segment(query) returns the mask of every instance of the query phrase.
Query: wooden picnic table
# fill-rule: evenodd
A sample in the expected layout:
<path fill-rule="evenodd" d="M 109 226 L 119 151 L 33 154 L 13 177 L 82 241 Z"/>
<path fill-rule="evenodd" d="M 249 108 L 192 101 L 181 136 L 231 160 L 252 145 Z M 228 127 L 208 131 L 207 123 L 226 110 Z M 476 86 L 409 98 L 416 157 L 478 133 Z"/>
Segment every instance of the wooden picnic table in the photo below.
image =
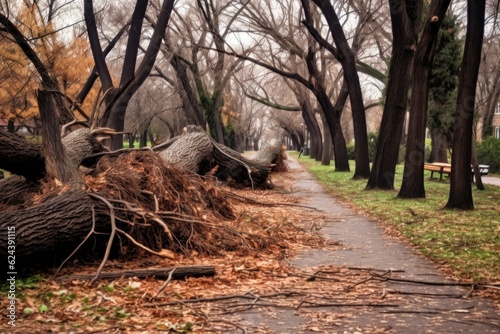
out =
<path fill-rule="evenodd" d="M 433 178 L 433 173 L 436 172 L 440 175 L 439 179 L 441 182 L 443 174 L 447 174 L 450 175 L 451 173 L 451 164 L 447 163 L 437 162 L 433 162 L 435 163 L 425 163 L 424 166 L 424 170 L 432 171 L 431 172 L 431 178 Z M 478 166 L 479 171 L 481 175 L 488 175 L 489 171 L 489 166 L 480 164 Z M 471 171 L 474 179 L 474 170 L 473 166 L 471 166 Z"/>
<path fill-rule="evenodd" d="M 424 166 L 424 170 L 432 171 L 431 172 L 431 178 L 433 178 L 433 173 L 436 172 L 440 175 L 439 179 L 441 182 L 443 174 L 451 174 L 451 164 L 447 163 L 435 162 L 433 163 L 425 163 Z"/>

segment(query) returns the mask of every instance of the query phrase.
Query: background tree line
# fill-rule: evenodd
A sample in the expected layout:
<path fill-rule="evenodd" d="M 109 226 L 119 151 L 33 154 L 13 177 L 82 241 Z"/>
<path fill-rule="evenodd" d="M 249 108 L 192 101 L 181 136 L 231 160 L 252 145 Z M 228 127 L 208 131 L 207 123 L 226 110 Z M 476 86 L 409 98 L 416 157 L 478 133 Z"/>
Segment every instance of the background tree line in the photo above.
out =
<path fill-rule="evenodd" d="M 399 197 L 425 197 L 423 173 L 426 127 L 432 138 L 431 160 L 447 160 L 447 150 L 454 148 L 449 207 L 472 208 L 470 175 L 472 143 L 479 130 L 484 138 L 492 132 L 492 119 L 500 98 L 498 57 L 493 57 L 499 46 L 497 17 L 498 7 L 494 1 L 352 0 L 329 2 L 317 0 L 238 1 L 208 0 L 184 1 L 126 1 L 119 3 L 90 1 L 74 2 L 46 1 L 1 1 L 0 27 L 1 59 L 0 111 L 2 119 L 22 122 L 32 117 L 39 118 L 35 88 L 41 84 L 46 90 L 58 90 L 58 123 L 63 124 L 73 120 L 86 121 L 90 126 L 112 128 L 116 133 L 107 144 L 112 150 L 122 148 L 126 132 L 131 145 L 138 136 L 141 147 L 150 141 L 172 138 L 186 125 L 198 125 L 206 129 L 216 141 L 239 150 L 254 148 L 268 137 L 287 137 L 296 149 L 301 149 L 305 139 L 310 139 L 309 154 L 327 165 L 334 156 L 335 171 L 349 171 L 347 143 L 355 141 L 355 178 L 367 178 L 367 189 L 393 189 L 395 167 L 400 159 L 400 145 L 406 145 L 405 174 Z M 378 132 L 370 169 L 368 131 Z M 460 193 L 461 198 L 454 198 L 452 193 Z"/>

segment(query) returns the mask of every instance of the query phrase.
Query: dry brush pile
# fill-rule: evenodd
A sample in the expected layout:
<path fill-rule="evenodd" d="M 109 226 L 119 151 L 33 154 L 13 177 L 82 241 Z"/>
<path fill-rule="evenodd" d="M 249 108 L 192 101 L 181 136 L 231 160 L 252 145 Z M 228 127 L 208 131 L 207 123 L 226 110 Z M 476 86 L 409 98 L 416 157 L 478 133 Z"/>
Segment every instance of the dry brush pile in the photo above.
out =
<path fill-rule="evenodd" d="M 246 185 L 268 187 L 271 170 L 281 153 L 281 147 L 275 149 L 269 161 L 264 160 L 254 161 L 211 141 L 205 133 L 195 132 L 177 137 L 156 150 L 125 150 L 118 152 L 95 152 L 95 146 L 85 155 L 80 154 L 79 162 L 95 161 L 88 168 L 80 169 L 78 181 L 64 183 L 52 182 L 45 177 L 34 180 L 21 176 L 13 176 L 1 181 L 0 207 L 3 212 L 0 218 L 0 227 L 14 226 L 16 231 L 16 256 L 28 267 L 42 259 L 49 263 L 66 261 L 76 254 L 97 252 L 103 259 L 98 270 L 99 274 L 107 260 L 115 255 L 121 257 L 149 253 L 164 257 L 179 253 L 187 256 L 193 252 L 204 254 L 216 254 L 222 251 L 246 251 L 263 247 L 266 242 L 265 238 L 238 225 L 238 220 L 228 199 L 228 191 L 224 190 L 217 178 Z M 195 147 L 203 147 L 194 158 Z M 172 164 L 164 157 L 169 157 L 177 163 Z M 194 168 L 184 168 L 188 161 Z M 4 243 L 6 235 L 0 237 L 0 243 Z M 43 161 L 43 153 L 36 158 Z M 70 143 L 65 147 L 70 151 Z M 37 148 L 30 147 L 35 153 Z"/>

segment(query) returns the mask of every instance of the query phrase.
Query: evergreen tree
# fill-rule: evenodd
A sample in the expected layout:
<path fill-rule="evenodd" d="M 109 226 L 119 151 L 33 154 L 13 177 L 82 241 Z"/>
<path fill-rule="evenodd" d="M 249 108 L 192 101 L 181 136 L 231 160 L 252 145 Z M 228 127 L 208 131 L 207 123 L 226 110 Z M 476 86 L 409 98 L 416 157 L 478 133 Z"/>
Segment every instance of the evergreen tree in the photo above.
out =
<path fill-rule="evenodd" d="M 462 41 L 457 37 L 459 27 L 456 16 L 448 14 L 445 18 L 440 29 L 438 40 L 437 53 L 434 60 L 430 85 L 428 116 L 428 125 L 432 138 L 432 150 L 430 160 L 445 162 L 447 161 L 447 149 L 451 141 L 453 130 L 453 115 L 455 111 L 458 80 L 462 58 Z"/>

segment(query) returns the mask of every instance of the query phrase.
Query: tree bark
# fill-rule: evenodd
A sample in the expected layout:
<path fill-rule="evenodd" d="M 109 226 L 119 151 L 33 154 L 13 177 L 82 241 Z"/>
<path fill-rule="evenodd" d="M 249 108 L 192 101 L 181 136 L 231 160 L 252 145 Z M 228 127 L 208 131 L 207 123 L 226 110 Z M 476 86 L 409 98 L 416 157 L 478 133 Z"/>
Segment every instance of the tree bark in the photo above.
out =
<path fill-rule="evenodd" d="M 208 134 L 204 132 L 198 127 L 189 127 L 186 133 L 180 136 L 174 143 L 164 150 L 158 153 L 164 160 L 187 171 L 204 175 L 208 173 L 213 173 L 219 179 L 224 181 L 231 179 L 238 183 L 250 186 L 251 185 L 258 187 L 267 187 L 268 178 L 272 170 L 272 165 L 281 152 L 281 145 L 271 146 L 264 146 L 253 159 L 248 159 L 242 156 L 237 152 L 212 140 Z"/>
<path fill-rule="evenodd" d="M 471 148 L 473 133 L 473 119 L 475 104 L 475 94 L 478 74 L 481 56 L 484 28 L 485 6 L 485 0 L 467 0 L 467 28 L 463 59 L 458 90 L 457 105 L 455 120 L 453 141 L 452 168 L 450 180 L 450 189 L 448 201 L 445 207 L 466 210 L 474 210 L 471 182 Z"/>
<path fill-rule="evenodd" d="M 67 254 L 71 252 L 78 243 L 82 241 L 92 228 L 92 209 L 100 205 L 94 201 L 82 190 L 77 190 L 60 194 L 40 204 L 19 210 L 3 212 L 0 216 L 0 230 L 7 231 L 8 226 L 15 226 L 16 238 L 16 258 L 25 258 L 34 254 L 47 254 L 55 251 Z M 8 245 L 7 233 L 0 233 L 0 244 Z M 1 247 L 0 255 L 3 259 L 6 255 L 7 247 Z"/>
<path fill-rule="evenodd" d="M 25 178 L 21 176 L 14 175 L 4 179 L 0 180 L 0 211 L 5 211 L 11 207 L 23 207 L 31 205 L 31 194 L 38 190 L 40 185 Z"/>
<path fill-rule="evenodd" d="M 42 124 L 41 134 L 43 139 L 42 142 L 42 149 L 44 156 L 46 174 L 49 178 L 58 180 L 64 184 L 72 181 L 76 181 L 78 177 L 78 165 L 73 165 L 68 156 L 65 148 L 61 140 L 61 133 L 58 119 L 51 93 L 44 90 L 38 90 L 37 99 L 39 107 Z"/>
<path fill-rule="evenodd" d="M 331 137 L 330 131 L 327 123 L 326 118 L 322 110 L 320 112 L 322 120 L 323 128 L 323 137 L 324 139 L 323 143 L 323 147 L 321 159 L 321 165 L 328 166 L 329 166 L 333 157 L 332 156 L 331 152 L 333 152 L 333 141 Z"/>
<path fill-rule="evenodd" d="M 36 181 L 45 176 L 45 164 L 41 146 L 42 145 L 29 143 L 23 138 L 0 129 L 0 168 L 1 168 L 15 174 L 23 176 L 32 181 Z"/>
<path fill-rule="evenodd" d="M 451 0 L 441 0 L 432 2 L 424 29 L 417 47 L 413 70 L 412 94 L 410 108 L 410 112 L 403 178 L 402 184 L 397 197 L 406 198 L 425 198 L 424 178 L 425 148 L 425 136 L 427 121 L 427 112 L 429 89 L 429 85 L 433 60 L 436 50 L 438 33 Z"/>
<path fill-rule="evenodd" d="M 202 162 L 208 159 L 212 153 L 214 148 L 209 136 L 201 131 L 199 132 L 184 134 L 169 147 L 158 154 L 164 159 L 164 160 L 185 170 L 194 173 L 198 173 Z"/>
<path fill-rule="evenodd" d="M 432 143 L 430 161 L 433 162 L 441 162 L 448 163 L 448 140 L 445 134 L 439 130 L 435 130 L 432 134 Z"/>
<path fill-rule="evenodd" d="M 336 171 L 350 171 L 350 167 L 348 159 L 347 149 L 345 140 L 340 123 L 340 121 L 349 93 L 347 85 L 345 81 L 344 81 L 334 106 L 333 112 L 337 115 L 336 119 L 338 123 L 338 130 L 333 141 L 333 150 L 335 158 L 334 162 Z"/>
<path fill-rule="evenodd" d="M 399 149 L 402 133 L 402 128 L 407 108 L 407 99 L 413 61 L 418 39 L 418 28 L 420 20 L 422 1 L 399 0 L 390 2 L 393 42 L 392 54 L 389 72 L 389 80 L 387 86 L 387 94 L 379 132 L 374 160 L 366 189 L 394 189 L 394 180 L 396 165 L 398 161 Z"/>
<path fill-rule="evenodd" d="M 354 56 L 354 54 L 348 43 L 337 15 L 331 3 L 327 1 L 319 0 L 313 0 L 323 13 L 328 24 L 339 53 L 339 59 L 344 73 L 344 77 L 347 84 L 351 106 L 356 144 L 355 149 L 355 169 L 353 179 L 366 178 L 370 177 L 367 131 L 365 112 L 360 84 Z M 335 134 L 331 135 L 336 138 Z"/>
<path fill-rule="evenodd" d="M 45 160 L 41 145 L 29 143 L 25 139 L 13 134 L 10 134 L 3 130 L 0 130 L 0 168 L 4 169 L 14 174 L 23 176 L 27 179 L 34 182 L 39 180 L 46 176 L 45 165 Z M 90 130 L 86 128 L 82 128 L 74 131 L 62 139 L 62 143 L 68 155 L 68 160 L 75 169 L 84 161 L 86 157 L 99 152 L 103 149 L 99 142 L 90 134 Z"/>
<path fill-rule="evenodd" d="M 305 123 L 310 134 L 310 138 L 311 142 L 310 147 L 310 157 L 315 159 L 317 161 L 321 160 L 322 146 L 322 140 L 321 131 L 310 102 L 307 96 L 306 97 L 304 93 L 301 98 L 302 102 L 301 107 L 302 111 L 302 115 Z"/>

